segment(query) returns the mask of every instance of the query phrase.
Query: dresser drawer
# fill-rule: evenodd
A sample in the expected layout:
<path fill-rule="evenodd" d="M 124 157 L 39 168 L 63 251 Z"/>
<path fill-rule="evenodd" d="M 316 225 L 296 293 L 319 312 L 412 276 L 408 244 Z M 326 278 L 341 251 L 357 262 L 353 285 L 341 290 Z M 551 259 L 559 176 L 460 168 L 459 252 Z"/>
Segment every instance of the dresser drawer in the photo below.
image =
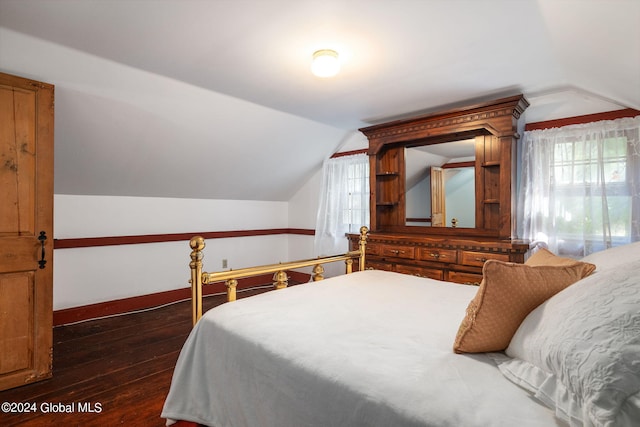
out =
<path fill-rule="evenodd" d="M 439 280 L 443 280 L 444 276 L 443 270 L 418 267 L 399 264 L 397 263 L 395 271 L 399 273 L 409 274 L 420 277 L 424 277 Z"/>
<path fill-rule="evenodd" d="M 365 247 L 365 253 L 368 255 L 380 255 L 380 244 L 368 243 Z M 354 250 L 358 250 L 358 248 L 354 248 L 356 249 L 351 249 Z"/>
<path fill-rule="evenodd" d="M 393 264 L 389 263 L 381 262 L 376 260 L 372 261 L 370 260 L 366 260 L 366 262 L 365 269 L 370 270 L 376 270 L 393 271 Z"/>
<path fill-rule="evenodd" d="M 415 249 L 414 247 L 406 246 L 399 246 L 381 245 L 380 250 L 379 256 L 389 257 L 393 257 L 410 259 L 414 259 Z"/>
<path fill-rule="evenodd" d="M 434 261 L 446 263 L 457 263 L 457 251 L 452 249 L 421 248 L 420 247 L 419 252 L 419 259 L 427 261 Z"/>
<path fill-rule="evenodd" d="M 509 261 L 509 254 L 501 254 L 480 252 L 470 251 L 461 251 L 459 263 L 466 265 L 482 267 L 487 260 L 491 259 L 503 261 Z"/>
<path fill-rule="evenodd" d="M 448 274 L 448 281 L 463 284 L 479 286 L 483 278 L 482 274 L 478 274 L 468 273 L 463 272 L 449 271 Z"/>

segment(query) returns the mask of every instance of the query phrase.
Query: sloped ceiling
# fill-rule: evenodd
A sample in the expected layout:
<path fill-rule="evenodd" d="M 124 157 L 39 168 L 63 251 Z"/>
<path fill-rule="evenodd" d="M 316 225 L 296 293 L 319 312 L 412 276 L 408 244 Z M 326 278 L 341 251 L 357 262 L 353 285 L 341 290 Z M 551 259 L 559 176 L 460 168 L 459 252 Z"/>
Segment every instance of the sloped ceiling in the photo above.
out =
<path fill-rule="evenodd" d="M 637 0 L 348 0 L 0 0 L 0 70 L 56 84 L 56 194 L 75 194 L 265 200 L 288 200 L 308 177 L 319 168 L 325 158 L 345 144 L 364 143 L 356 128 L 390 119 L 523 92 L 531 104 L 524 117 L 530 122 L 632 107 L 640 110 L 640 4 Z M 309 62 L 314 50 L 333 47 L 343 59 L 342 72 L 334 79 L 318 79 L 309 73 Z"/>

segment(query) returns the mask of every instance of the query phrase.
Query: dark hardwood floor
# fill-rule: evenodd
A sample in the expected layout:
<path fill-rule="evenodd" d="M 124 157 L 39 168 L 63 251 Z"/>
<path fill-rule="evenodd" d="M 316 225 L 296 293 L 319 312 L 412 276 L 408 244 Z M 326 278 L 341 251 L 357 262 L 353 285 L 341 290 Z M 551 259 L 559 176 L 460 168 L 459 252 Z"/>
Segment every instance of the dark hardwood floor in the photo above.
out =
<path fill-rule="evenodd" d="M 162 426 L 166 423 L 160 416 L 178 354 L 191 328 L 191 308 L 189 300 L 153 310 L 58 327 L 54 328 L 53 378 L 36 383 L 0 392 L 0 403 L 13 402 L 27 405 L 33 412 L 11 413 L 0 411 L 0 426 L 114 426 L 118 425 L 137 426 Z M 211 296 L 204 299 L 205 310 L 224 302 L 225 296 Z M 266 291 L 260 289 L 241 293 L 242 297 Z"/>

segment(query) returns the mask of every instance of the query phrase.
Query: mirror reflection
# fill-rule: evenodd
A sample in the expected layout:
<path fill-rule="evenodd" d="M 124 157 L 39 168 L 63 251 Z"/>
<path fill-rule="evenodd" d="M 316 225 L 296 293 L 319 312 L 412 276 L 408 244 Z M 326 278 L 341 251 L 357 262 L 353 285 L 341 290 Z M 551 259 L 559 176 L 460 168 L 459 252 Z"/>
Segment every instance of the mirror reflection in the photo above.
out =
<path fill-rule="evenodd" d="M 406 188 L 406 225 L 419 226 L 475 228 L 475 138 L 457 141 L 410 147 L 405 148 Z"/>

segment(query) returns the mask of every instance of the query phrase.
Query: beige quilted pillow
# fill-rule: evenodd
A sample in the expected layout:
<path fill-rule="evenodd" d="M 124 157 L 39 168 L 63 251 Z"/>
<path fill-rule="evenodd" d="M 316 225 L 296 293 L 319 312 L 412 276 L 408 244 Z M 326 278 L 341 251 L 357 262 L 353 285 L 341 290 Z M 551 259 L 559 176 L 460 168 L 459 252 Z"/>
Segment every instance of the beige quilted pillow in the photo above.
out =
<path fill-rule="evenodd" d="M 528 314 L 539 305 L 568 286 L 587 276 L 595 269 L 595 265 L 558 257 L 549 252 L 536 256 L 540 250 L 528 260 L 534 259 L 531 264 L 521 264 L 490 260 L 485 263 L 483 269 L 483 279 L 476 295 L 467 307 L 466 314 L 459 328 L 454 345 L 454 352 L 459 353 L 471 353 L 501 351 L 505 349 L 519 326 Z"/>
<path fill-rule="evenodd" d="M 529 258 L 525 263 L 526 265 L 535 266 L 574 266 L 582 263 L 574 259 L 568 258 L 560 257 L 554 254 L 550 251 L 544 248 L 541 248 L 532 255 Z M 594 270 L 592 269 L 587 275 Z M 595 269 L 595 265 L 593 268 Z"/>

